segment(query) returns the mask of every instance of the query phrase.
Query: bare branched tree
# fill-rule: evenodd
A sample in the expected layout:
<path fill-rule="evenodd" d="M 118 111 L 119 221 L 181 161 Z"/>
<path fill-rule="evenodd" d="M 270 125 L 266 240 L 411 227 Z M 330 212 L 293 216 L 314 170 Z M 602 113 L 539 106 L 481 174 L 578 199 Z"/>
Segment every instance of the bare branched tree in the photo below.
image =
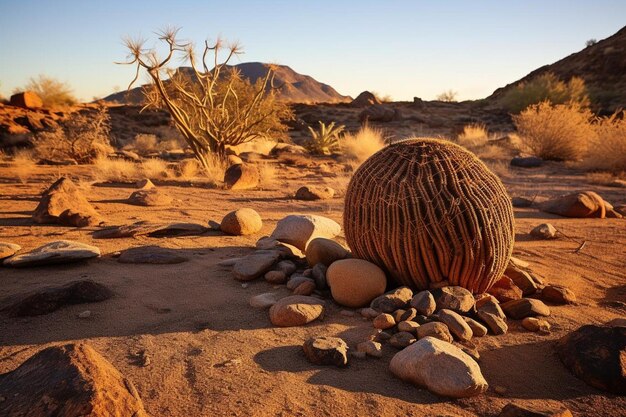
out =
<path fill-rule="evenodd" d="M 214 44 L 205 40 L 202 52 L 198 57 L 193 43 L 178 41 L 177 36 L 179 29 L 168 28 L 158 33 L 159 39 L 167 45 L 167 56 L 159 58 L 155 49 L 144 49 L 145 40 L 126 39 L 125 43 L 130 53 L 128 61 L 123 64 L 136 65 L 135 77 L 129 85 L 129 89 L 138 81 L 142 69 L 146 70 L 152 83 L 146 90 L 147 107 L 154 106 L 167 109 L 179 130 L 203 166 L 209 167 L 208 153 L 214 153 L 224 157 L 226 146 L 235 146 L 255 139 L 284 133 L 288 128 L 281 122 L 294 117 L 289 107 L 276 99 L 274 80 L 274 68 L 269 65 L 267 73 L 253 84 L 234 67 L 227 65 L 232 58 L 243 53 L 238 43 L 226 44 L 219 38 Z M 182 58 L 182 62 L 191 64 L 191 68 L 171 68 L 167 66 L 177 57 Z"/>

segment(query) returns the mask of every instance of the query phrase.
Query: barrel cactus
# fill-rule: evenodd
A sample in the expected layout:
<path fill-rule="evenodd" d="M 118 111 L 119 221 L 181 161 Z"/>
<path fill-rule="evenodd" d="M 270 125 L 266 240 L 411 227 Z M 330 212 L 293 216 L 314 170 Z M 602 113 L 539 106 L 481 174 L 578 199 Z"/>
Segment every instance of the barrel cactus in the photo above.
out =
<path fill-rule="evenodd" d="M 360 166 L 349 183 L 345 198 L 344 225 L 347 242 L 355 257 L 366 259 L 382 267 L 396 283 L 419 289 L 427 289 L 431 284 L 447 280 L 450 285 L 459 285 L 475 293 L 485 292 L 501 277 L 510 259 L 514 238 L 514 220 L 511 202 L 501 181 L 473 154 L 461 147 L 448 141 L 421 138 L 401 141 L 379 151 Z"/>

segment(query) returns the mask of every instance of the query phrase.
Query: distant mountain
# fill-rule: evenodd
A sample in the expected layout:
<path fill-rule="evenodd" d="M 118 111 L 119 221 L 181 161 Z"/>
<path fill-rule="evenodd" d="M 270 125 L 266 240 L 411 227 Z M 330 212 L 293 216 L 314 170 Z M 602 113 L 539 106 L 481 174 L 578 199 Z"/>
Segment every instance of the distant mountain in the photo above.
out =
<path fill-rule="evenodd" d="M 329 85 L 322 83 L 307 75 L 303 75 L 296 72 L 288 66 L 282 65 L 277 65 L 275 71 L 274 85 L 279 86 L 278 94 L 278 98 L 284 101 L 298 103 L 327 103 L 350 102 L 352 97 L 340 95 L 334 88 Z M 247 78 L 253 83 L 259 78 L 265 76 L 268 69 L 268 64 L 256 62 L 244 63 L 233 66 L 241 71 L 242 76 Z M 115 101 L 120 103 L 133 104 L 139 104 L 143 102 L 143 95 L 140 86 L 127 91 L 123 91 L 112 94 L 104 98 L 105 101 Z M 189 67 L 181 67 L 180 71 L 190 71 Z"/>
<path fill-rule="evenodd" d="M 626 106 L 626 26 L 615 34 L 603 40 L 597 42 L 550 65 L 546 65 L 533 71 L 523 78 L 497 90 L 486 99 L 493 102 L 501 97 L 512 88 L 522 82 L 530 80 L 544 73 L 551 72 L 564 81 L 569 81 L 572 77 L 577 76 L 583 79 L 590 95 L 591 100 L 596 109 L 605 112 L 610 112 Z"/>

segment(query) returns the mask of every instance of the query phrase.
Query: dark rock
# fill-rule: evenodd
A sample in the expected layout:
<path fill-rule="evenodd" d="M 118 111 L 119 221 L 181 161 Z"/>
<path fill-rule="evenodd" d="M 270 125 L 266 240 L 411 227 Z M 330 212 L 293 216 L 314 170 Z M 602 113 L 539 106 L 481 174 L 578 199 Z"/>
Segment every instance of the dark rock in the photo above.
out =
<path fill-rule="evenodd" d="M 20 107 L 27 109 L 31 109 L 40 108 L 43 106 L 43 101 L 35 92 L 31 91 L 25 91 L 19 93 L 13 94 L 10 98 L 10 105 Z"/>
<path fill-rule="evenodd" d="M 552 225 L 548 223 L 544 223 L 537 226 L 531 230 L 530 235 L 536 238 L 548 240 L 549 239 L 557 239 L 557 229 Z"/>
<path fill-rule="evenodd" d="M 257 278 L 269 271 L 272 267 L 280 258 L 280 254 L 278 251 L 264 250 L 260 250 L 244 257 L 235 264 L 233 268 L 233 273 L 236 279 L 242 281 L 249 281 Z"/>
<path fill-rule="evenodd" d="M 407 287 L 399 287 L 382 295 L 377 297 L 371 302 L 370 307 L 378 311 L 385 313 L 393 313 L 395 310 L 406 307 L 413 297 L 413 293 L 411 289 Z"/>
<path fill-rule="evenodd" d="M 626 327 L 604 327 L 593 325 L 585 325 L 565 336 L 558 341 L 556 348 L 558 356 L 563 363 L 574 375 L 593 387 L 622 395 L 626 394 Z"/>
<path fill-rule="evenodd" d="M 534 201 L 523 197 L 514 197 L 511 199 L 513 207 L 520 208 L 524 208 L 531 207 Z"/>
<path fill-rule="evenodd" d="M 526 168 L 532 168 L 539 167 L 543 165 L 543 160 L 540 158 L 531 156 L 531 157 L 518 157 L 513 158 L 510 162 L 511 167 L 512 166 Z"/>
<path fill-rule="evenodd" d="M 364 107 L 376 104 L 381 104 L 381 102 L 375 95 L 368 91 L 364 91 L 358 95 L 350 104 L 351 107 L 355 107 L 357 108 Z"/>
<path fill-rule="evenodd" d="M 81 281 L 76 281 L 60 287 L 52 287 L 39 290 L 33 293 L 20 296 L 18 301 L 12 302 L 6 307 L 1 309 L 12 316 L 20 317 L 25 316 L 36 316 L 50 313 L 66 305 L 80 304 L 84 303 L 99 302 L 109 299 L 113 296 L 113 292 L 102 284 L 89 280 L 83 280 Z"/>
<path fill-rule="evenodd" d="M 332 365 L 340 367 L 345 367 L 348 363 L 348 357 L 347 355 L 348 347 L 345 341 L 336 337 L 315 337 L 309 339 L 304 343 L 303 348 L 305 355 L 310 362 L 317 365 Z"/>
<path fill-rule="evenodd" d="M 328 288 L 326 276 L 327 267 L 321 263 L 317 263 L 312 269 L 311 275 L 315 282 L 315 285 L 318 290 L 323 290 Z"/>

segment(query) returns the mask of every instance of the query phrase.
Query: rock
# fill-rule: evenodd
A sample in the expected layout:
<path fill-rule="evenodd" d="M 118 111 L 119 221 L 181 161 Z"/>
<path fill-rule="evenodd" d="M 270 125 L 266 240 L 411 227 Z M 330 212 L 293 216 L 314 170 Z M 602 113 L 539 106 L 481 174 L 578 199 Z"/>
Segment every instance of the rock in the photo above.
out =
<path fill-rule="evenodd" d="M 577 377 L 593 387 L 621 395 L 626 394 L 626 327 L 605 327 L 593 325 L 585 325 L 561 338 L 557 343 L 556 350 L 559 357 L 563 364 Z"/>
<path fill-rule="evenodd" d="M 408 332 L 400 331 L 394 334 L 389 340 L 390 345 L 399 349 L 403 349 L 417 341 L 416 340 L 415 335 Z"/>
<path fill-rule="evenodd" d="M 371 308 L 367 307 L 360 310 L 360 314 L 364 317 L 369 319 L 373 319 L 379 315 L 380 313 L 377 311 Z"/>
<path fill-rule="evenodd" d="M 96 247 L 78 242 L 66 240 L 61 240 L 48 243 L 29 252 L 19 254 L 4 260 L 3 263 L 5 266 L 18 267 L 28 267 L 70 263 L 77 262 L 100 256 L 100 250 Z"/>
<path fill-rule="evenodd" d="M 156 238 L 169 237 L 192 236 L 198 236 L 203 234 L 208 230 L 205 226 L 195 223 L 172 223 L 165 225 L 159 225 L 147 233 L 147 236 Z"/>
<path fill-rule="evenodd" d="M 590 191 L 585 191 L 567 195 L 546 201 L 540 205 L 540 210 L 550 213 L 566 217 L 579 218 L 588 218 L 592 217 L 601 218 L 605 218 L 605 209 L 604 200 L 597 193 Z"/>
<path fill-rule="evenodd" d="M 239 157 L 235 155 L 228 155 L 227 160 L 229 164 L 229 166 L 243 164 L 243 160 Z"/>
<path fill-rule="evenodd" d="M 304 253 L 299 249 L 294 246 L 277 240 L 273 238 L 267 237 L 263 237 L 256 242 L 256 248 L 262 250 L 272 250 L 280 252 L 282 257 L 290 258 L 295 259 L 300 259 L 304 258 Z"/>
<path fill-rule="evenodd" d="M 417 310 L 414 308 L 410 308 L 407 310 L 402 314 L 400 316 L 398 321 L 412 321 L 417 315 Z"/>
<path fill-rule="evenodd" d="M 513 207 L 520 208 L 525 208 L 530 207 L 532 206 L 534 201 L 526 198 L 517 196 L 518 197 L 514 197 L 511 199 Z"/>
<path fill-rule="evenodd" d="M 233 266 L 233 274 L 235 278 L 240 281 L 248 281 L 256 279 L 270 270 L 280 257 L 280 253 L 276 251 L 264 251 L 257 251 L 242 258 Z"/>
<path fill-rule="evenodd" d="M 318 263 L 313 267 L 311 271 L 311 275 L 315 281 L 315 285 L 318 290 L 324 290 L 328 288 L 326 276 L 327 271 L 327 267 L 322 263 Z"/>
<path fill-rule="evenodd" d="M 533 332 L 539 332 L 543 334 L 549 334 L 551 328 L 550 324 L 546 320 L 533 317 L 526 317 L 521 322 L 522 326 L 526 329 Z"/>
<path fill-rule="evenodd" d="M 260 231 L 263 225 L 261 217 L 255 210 L 248 208 L 242 208 L 231 212 L 230 212 L 224 216 L 220 225 L 220 228 L 222 232 L 232 235 L 249 235 L 254 234 Z"/>
<path fill-rule="evenodd" d="M 477 305 L 477 317 L 484 322 L 492 333 L 496 335 L 505 334 L 508 330 L 508 326 L 506 323 L 506 316 L 502 310 L 496 299 L 492 297 L 482 299 Z"/>
<path fill-rule="evenodd" d="M 279 294 L 273 293 L 263 293 L 257 295 L 250 298 L 249 301 L 250 306 L 254 308 L 265 309 L 269 308 L 275 304 L 280 298 Z"/>
<path fill-rule="evenodd" d="M 113 296 L 113 292 L 102 284 L 89 280 L 84 280 L 80 281 L 75 281 L 59 287 L 50 287 L 41 289 L 31 293 L 15 297 L 17 301 L 12 298 L 7 301 L 8 306 L 0 308 L 7 313 L 11 316 L 18 317 L 34 316 L 46 314 L 53 312 L 67 305 L 70 305 L 95 302 L 100 302 L 108 299 Z"/>
<path fill-rule="evenodd" d="M 528 296 L 533 294 L 537 291 L 538 287 L 535 281 L 534 281 L 529 273 L 511 264 L 510 263 L 505 272 L 505 276 L 509 277 L 517 287 L 521 289 L 523 296 Z"/>
<path fill-rule="evenodd" d="M 470 328 L 474 337 L 482 337 L 486 335 L 488 331 L 488 329 L 487 328 L 477 321 L 471 318 L 463 316 L 463 318 Z"/>
<path fill-rule="evenodd" d="M 513 300 L 522 299 L 523 293 L 521 289 L 515 285 L 513 281 L 508 277 L 504 274 L 487 292 L 495 297 L 501 303 Z"/>
<path fill-rule="evenodd" d="M 376 340 L 379 341 L 388 341 L 392 336 L 393 335 L 389 332 L 380 330 L 381 329 L 375 329 L 379 332 L 376 336 Z"/>
<path fill-rule="evenodd" d="M 339 367 L 345 367 L 348 363 L 348 359 L 347 355 L 348 347 L 345 341 L 336 337 L 315 337 L 309 339 L 304 343 L 303 348 L 305 355 L 310 362 L 317 365 L 333 365 Z"/>
<path fill-rule="evenodd" d="M 139 190 L 132 193 L 127 200 L 127 203 L 130 204 L 140 206 L 165 206 L 170 205 L 173 201 L 172 197 L 163 192 L 156 188 L 152 189 L 144 190 Z"/>
<path fill-rule="evenodd" d="M 402 321 L 402 317 L 406 312 L 407 311 L 403 309 L 399 309 L 392 313 L 393 318 L 394 317 L 395 322 L 397 323 L 401 321 Z"/>
<path fill-rule="evenodd" d="M 335 261 L 343 259 L 347 257 L 349 253 L 345 248 L 338 243 L 332 240 L 324 238 L 315 238 L 309 242 L 306 248 L 306 258 L 309 265 L 313 266 L 318 264 L 322 264 L 328 267 Z"/>
<path fill-rule="evenodd" d="M 86 310 L 81 312 L 77 315 L 77 317 L 82 319 L 86 319 L 91 317 L 92 313 L 90 310 Z"/>
<path fill-rule="evenodd" d="M 465 321 L 462 316 L 451 310 L 445 309 L 441 309 L 438 313 L 439 320 L 445 324 L 446 324 L 450 332 L 460 340 L 467 341 L 471 339 L 473 335 L 472 329 L 470 327 Z"/>
<path fill-rule="evenodd" d="M 73 343 L 48 347 L 32 356 L 13 371 L 0 375 L 0 392 L 4 398 L 0 403 L 0 416 L 54 416 L 75 417 L 126 416 L 147 417 L 141 400 L 132 383 L 89 345 L 81 343 Z"/>
<path fill-rule="evenodd" d="M 433 290 L 433 296 L 435 300 L 437 310 L 446 309 L 462 314 L 467 313 L 473 310 L 475 301 L 471 292 L 464 288 L 459 286 L 449 286 Z"/>
<path fill-rule="evenodd" d="M 448 327 L 444 323 L 440 322 L 431 322 L 420 325 L 417 330 L 417 338 L 422 339 L 426 337 L 433 337 L 443 341 L 451 343 L 453 339 Z"/>
<path fill-rule="evenodd" d="M 306 277 L 302 275 L 295 275 L 294 273 L 290 279 L 287 284 L 287 288 L 291 290 L 295 290 L 298 286 L 305 282 L 308 282 L 314 285 L 314 281 L 310 278 Z"/>
<path fill-rule="evenodd" d="M 411 289 L 407 287 L 399 287 L 375 298 L 370 304 L 370 307 L 378 311 L 386 313 L 392 313 L 397 309 L 406 307 L 412 298 L 413 297 L 413 293 Z"/>
<path fill-rule="evenodd" d="M 10 103 L 12 106 L 21 107 L 27 109 L 35 109 L 43 107 L 43 102 L 41 98 L 35 92 L 31 91 L 26 91 L 13 94 L 10 98 Z"/>
<path fill-rule="evenodd" d="M 375 298 L 384 293 L 387 283 L 385 274 L 377 265 L 361 259 L 343 259 L 332 263 L 326 273 L 326 280 L 331 290 L 331 293 L 335 301 L 341 305 L 354 308 L 366 306 Z"/>
<path fill-rule="evenodd" d="M 81 227 L 99 225 L 103 221 L 101 217 L 69 178 L 62 177 L 50 186 L 42 195 L 40 201 L 33 214 L 33 222 L 40 224 L 59 224 L 70 226 Z"/>
<path fill-rule="evenodd" d="M 537 226 L 531 230 L 530 235 L 536 238 L 545 240 L 552 239 L 557 239 L 557 229 L 552 225 L 548 223 L 544 223 Z"/>
<path fill-rule="evenodd" d="M 528 269 L 531 265 L 529 263 L 516 257 L 511 256 L 509 262 L 509 266 L 524 270 L 524 269 Z"/>
<path fill-rule="evenodd" d="M 272 270 L 265 273 L 264 277 L 267 282 L 273 284 L 283 284 L 287 282 L 287 277 L 283 271 Z"/>
<path fill-rule="evenodd" d="M 321 317 L 324 311 L 324 302 L 318 298 L 307 296 L 295 295 L 283 298 L 270 308 L 269 315 L 271 321 L 273 325 L 283 327 L 300 326 L 311 322 Z"/>
<path fill-rule="evenodd" d="M 139 246 L 141 247 L 130 248 L 122 252 L 118 259 L 118 262 L 123 263 L 140 264 L 138 263 L 153 264 L 176 264 L 188 261 L 188 258 L 176 252 L 175 250 L 164 248 L 157 246 Z"/>
<path fill-rule="evenodd" d="M 546 316 L 550 316 L 550 310 L 541 300 L 526 298 L 521 298 L 523 299 L 510 301 L 500 305 L 507 316 L 518 320 L 530 316 L 538 316 L 536 315 Z"/>
<path fill-rule="evenodd" d="M 572 413 L 565 407 L 551 408 L 546 408 L 545 405 L 540 408 L 519 405 L 512 403 L 508 403 L 502 410 L 499 415 L 499 417 L 573 417 Z"/>
<path fill-rule="evenodd" d="M 304 282 L 303 282 L 294 289 L 293 294 L 296 295 L 306 295 L 306 296 L 310 295 L 314 292 L 316 288 L 316 284 L 309 280 Z"/>
<path fill-rule="evenodd" d="M 150 179 L 146 178 L 145 179 L 139 180 L 135 183 L 136 188 L 145 190 L 149 190 L 155 188 L 154 184 Z M 139 159 L 138 155 L 136 160 L 140 160 Z"/>
<path fill-rule="evenodd" d="M 382 329 L 383 330 L 394 327 L 396 323 L 392 315 L 386 313 L 382 313 L 373 319 L 373 326 L 378 329 Z"/>
<path fill-rule="evenodd" d="M 417 335 L 417 329 L 421 326 L 417 323 L 412 321 L 399 321 L 397 327 L 398 325 L 398 330 L 401 332 L 406 332 L 410 333 L 414 335 Z"/>
<path fill-rule="evenodd" d="M 539 167 L 543 165 L 543 161 L 541 158 L 532 156 L 528 157 L 522 157 L 516 156 L 510 161 L 510 165 L 512 166 L 524 168 L 532 168 Z"/>
<path fill-rule="evenodd" d="M 283 260 L 283 261 L 278 262 L 275 266 L 274 270 L 283 272 L 287 277 L 292 275 L 296 270 L 297 268 L 295 264 L 291 261 L 287 260 Z"/>
<path fill-rule="evenodd" d="M 217 266 L 227 267 L 231 267 L 233 266 L 243 258 L 229 258 L 218 262 Z"/>
<path fill-rule="evenodd" d="M 383 123 L 392 121 L 397 120 L 401 118 L 399 111 L 395 109 L 390 106 L 379 104 L 366 107 L 359 115 L 359 121 L 363 123 L 367 121 L 374 122 L 383 122 Z"/>
<path fill-rule="evenodd" d="M 258 186 L 260 179 L 259 172 L 256 167 L 245 164 L 236 164 L 229 167 L 226 171 L 224 177 L 224 185 L 227 190 L 242 190 L 254 188 Z"/>
<path fill-rule="evenodd" d="M 564 286 L 556 285 L 548 285 L 541 290 L 541 299 L 546 302 L 559 305 L 566 304 L 575 304 L 577 300 L 575 293 L 568 288 Z"/>
<path fill-rule="evenodd" d="M 364 107 L 376 104 L 381 104 L 380 100 L 372 93 L 368 91 L 364 91 L 358 95 L 350 104 L 351 107 L 355 107 L 357 108 Z"/>
<path fill-rule="evenodd" d="M 333 198 L 335 192 L 333 188 L 327 187 L 307 186 L 303 186 L 298 189 L 295 194 L 295 199 L 312 201 L 315 200 L 324 200 Z"/>
<path fill-rule="evenodd" d="M 163 227 L 162 225 L 157 224 L 144 221 L 140 221 L 130 225 L 112 226 L 101 229 L 96 231 L 92 234 L 93 238 L 98 239 L 123 238 L 140 236 L 148 234 Z"/>
<path fill-rule="evenodd" d="M 470 356 L 451 344 L 432 337 L 426 337 L 421 339 L 394 355 L 390 363 L 390 371 L 400 379 L 425 388 L 438 395 L 457 398 L 475 396 L 483 393 L 487 390 L 488 385 L 483 376 L 477 363 Z"/>
<path fill-rule="evenodd" d="M 436 307 L 436 303 L 434 298 L 429 291 L 425 290 L 418 293 L 411 299 L 410 303 L 411 307 L 415 308 L 419 314 L 426 316 L 432 315 L 435 311 Z"/>
<path fill-rule="evenodd" d="M 357 345 L 357 351 L 366 353 L 366 355 L 373 357 L 378 358 L 382 357 L 382 347 L 381 343 L 369 340 L 368 341 L 362 342 Z"/>
<path fill-rule="evenodd" d="M 321 237 L 331 239 L 340 233 L 341 229 L 340 225 L 334 221 L 325 217 L 316 215 L 289 215 L 279 221 L 270 238 L 293 245 L 304 252 L 309 242 L 316 238 Z"/>
<path fill-rule="evenodd" d="M 11 257 L 21 249 L 21 246 L 19 245 L 6 242 L 0 242 L 0 261 L 7 258 Z"/>

